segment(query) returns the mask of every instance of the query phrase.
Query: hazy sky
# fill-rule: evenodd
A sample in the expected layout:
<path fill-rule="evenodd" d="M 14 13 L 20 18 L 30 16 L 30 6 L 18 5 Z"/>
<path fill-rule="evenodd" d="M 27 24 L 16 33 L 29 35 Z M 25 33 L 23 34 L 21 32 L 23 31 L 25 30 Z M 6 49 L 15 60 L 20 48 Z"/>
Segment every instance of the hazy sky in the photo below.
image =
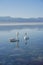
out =
<path fill-rule="evenodd" d="M 36 17 L 43 17 L 43 0 L 0 0 L 0 16 L 5 16 L 18 17 L 23 17 L 21 18 L 25 17 L 23 18 L 27 17 L 25 18 Z"/>

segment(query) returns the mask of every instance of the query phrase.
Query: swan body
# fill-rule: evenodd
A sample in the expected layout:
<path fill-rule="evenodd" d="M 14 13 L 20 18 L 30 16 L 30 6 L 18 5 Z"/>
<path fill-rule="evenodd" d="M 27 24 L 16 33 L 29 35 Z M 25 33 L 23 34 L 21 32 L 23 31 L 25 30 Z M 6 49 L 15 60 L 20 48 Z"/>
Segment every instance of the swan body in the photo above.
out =
<path fill-rule="evenodd" d="M 24 40 L 29 40 L 29 36 L 28 38 L 27 33 L 25 33 L 24 38 Z"/>

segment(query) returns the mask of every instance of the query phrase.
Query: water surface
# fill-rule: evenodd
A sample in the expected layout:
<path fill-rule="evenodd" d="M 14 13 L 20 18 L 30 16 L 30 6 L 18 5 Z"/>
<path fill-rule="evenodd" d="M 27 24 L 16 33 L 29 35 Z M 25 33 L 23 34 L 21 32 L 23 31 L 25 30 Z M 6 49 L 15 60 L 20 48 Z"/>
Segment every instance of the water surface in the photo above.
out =
<path fill-rule="evenodd" d="M 6 27 L 4 29 L 3 27 L 0 28 L 0 63 L 1 65 L 43 65 L 43 26 L 39 26 L 37 27 L 37 26 L 36 27 L 32 26 L 32 27 L 27 26 L 27 27 L 24 26 L 24 28 L 18 26 L 17 28 L 16 27 L 10 27 L 10 28 Z M 9 41 L 10 38 L 16 38 L 16 32 L 19 32 L 19 42 L 14 42 L 12 43 Z M 27 42 L 25 44 L 24 35 L 26 31 L 27 35 L 29 37 L 29 40 L 27 40 Z M 32 27 L 33 27 L 33 28 Z"/>

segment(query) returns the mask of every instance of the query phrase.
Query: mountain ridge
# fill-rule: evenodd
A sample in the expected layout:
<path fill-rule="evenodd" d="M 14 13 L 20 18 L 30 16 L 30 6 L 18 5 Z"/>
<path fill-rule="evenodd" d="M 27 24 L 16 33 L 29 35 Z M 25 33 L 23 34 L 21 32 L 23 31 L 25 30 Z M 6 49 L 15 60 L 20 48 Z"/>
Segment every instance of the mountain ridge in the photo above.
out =
<path fill-rule="evenodd" d="M 23 22 L 21 23 L 28 22 L 43 22 L 43 17 L 33 18 L 16 18 L 8 16 L 4 16 L 6 17 L 0 17 L 0 23 L 7 22 L 5 23 L 10 22 L 8 23 L 13 22 L 11 23 L 18 22 Z"/>

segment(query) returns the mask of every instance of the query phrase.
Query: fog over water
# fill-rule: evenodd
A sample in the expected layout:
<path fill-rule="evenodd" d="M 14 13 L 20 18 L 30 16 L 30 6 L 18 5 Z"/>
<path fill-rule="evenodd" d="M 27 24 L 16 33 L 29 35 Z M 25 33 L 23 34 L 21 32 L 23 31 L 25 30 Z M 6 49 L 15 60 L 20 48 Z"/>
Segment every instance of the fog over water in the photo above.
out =
<path fill-rule="evenodd" d="M 36 23 L 30 23 L 26 22 L 28 23 L 0 23 L 0 26 L 7 26 L 18 25 L 43 25 L 43 22 L 39 23 L 34 22 Z"/>

